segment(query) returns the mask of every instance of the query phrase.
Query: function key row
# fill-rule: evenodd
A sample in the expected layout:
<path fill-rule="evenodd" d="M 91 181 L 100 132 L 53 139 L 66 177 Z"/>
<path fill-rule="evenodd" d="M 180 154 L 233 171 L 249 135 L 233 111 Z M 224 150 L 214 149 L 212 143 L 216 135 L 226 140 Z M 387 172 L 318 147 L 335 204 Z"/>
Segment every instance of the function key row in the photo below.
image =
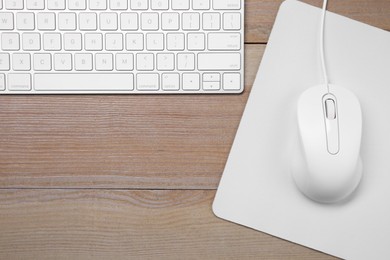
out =
<path fill-rule="evenodd" d="M 170 7 L 173 10 L 208 10 L 212 9 L 217 10 L 239 10 L 241 7 L 241 0 L 47 0 L 0 0 L 0 9 L 3 9 L 3 1 L 4 1 L 5 9 L 10 10 L 21 10 L 25 9 L 32 10 L 44 10 L 45 8 L 49 10 L 66 10 L 64 9 L 73 10 L 105 10 L 109 9 L 114 10 L 150 10 L 148 9 L 157 10 L 169 10 Z"/>

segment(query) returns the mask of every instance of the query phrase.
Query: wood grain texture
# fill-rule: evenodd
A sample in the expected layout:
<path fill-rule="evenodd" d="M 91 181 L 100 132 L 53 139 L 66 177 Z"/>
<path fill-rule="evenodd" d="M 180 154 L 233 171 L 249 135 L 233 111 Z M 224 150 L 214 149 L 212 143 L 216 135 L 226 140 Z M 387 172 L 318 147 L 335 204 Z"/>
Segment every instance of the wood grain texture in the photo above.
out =
<path fill-rule="evenodd" d="M 127 191 L 81 190 L 1 190 L 0 195 L 0 259 L 73 259 L 211 259 L 297 259 L 301 260 L 308 259 L 316 260 L 332 258 L 321 253 L 236 225 L 217 219 L 211 211 L 211 202 L 214 196 L 214 191 Z"/>
<path fill-rule="evenodd" d="M 26 188 L 30 187 L 39 188 L 51 187 L 58 188 L 89 188 L 216 189 L 225 163 L 265 46 L 248 44 L 246 48 L 246 90 L 243 95 L 217 96 L 135 96 L 0 96 L 0 159 L 0 187 Z M 341 1 L 330 1 L 330 9 L 335 11 L 386 29 L 390 11 L 390 1 L 378 0 L 345 0 Z M 277 10 L 281 1 L 269 0 L 247 0 L 247 42 L 266 41 Z M 318 5 L 321 1 L 307 0 Z"/>
<path fill-rule="evenodd" d="M 98 188 L 173 189 L 216 189 L 225 163 L 264 49 L 264 45 L 249 45 L 246 49 L 246 91 L 243 95 L 179 96 L 129 96 L 122 95 L 100 96 L 87 95 L 59 96 L 0 96 L 0 159 L 0 188 L 45 188 L 49 187 L 66 188 Z"/>
<path fill-rule="evenodd" d="M 331 11 L 348 17 L 386 30 L 390 30 L 390 1 L 386 0 L 331 0 L 329 3 L 329 10 Z M 246 42 L 251 43 L 265 43 L 267 42 L 279 7 L 283 0 L 245 0 L 246 14 Z M 302 1 L 319 7 L 322 5 L 322 0 L 304 0 Z"/>
<path fill-rule="evenodd" d="M 117 95 L 53 96 L 0 96 L 0 259 L 203 259 L 333 259 L 328 256 L 270 236 L 217 219 L 211 212 L 211 203 L 222 172 L 265 47 L 261 43 L 267 42 L 281 0 L 246 0 L 246 92 L 242 95 L 206 96 L 121 96 Z M 336 0 L 329 3 L 329 10 L 386 30 L 390 29 L 390 0 Z M 321 0 L 304 0 L 319 7 Z M 110 189 L 133 189 L 119 191 Z M 157 189 L 156 191 L 135 189 Z"/>

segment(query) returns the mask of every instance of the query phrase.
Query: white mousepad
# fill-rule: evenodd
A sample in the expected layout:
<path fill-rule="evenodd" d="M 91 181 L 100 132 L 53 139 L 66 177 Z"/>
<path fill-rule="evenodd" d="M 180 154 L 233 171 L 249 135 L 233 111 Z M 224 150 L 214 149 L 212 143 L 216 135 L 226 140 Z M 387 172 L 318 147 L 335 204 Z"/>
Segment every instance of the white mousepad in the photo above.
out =
<path fill-rule="evenodd" d="M 282 4 L 237 134 L 213 205 L 213 211 L 219 217 L 341 258 L 354 259 L 390 259 L 390 79 L 390 33 L 332 13 L 327 14 L 325 44 L 327 61 L 331 83 L 350 89 L 356 94 L 361 103 L 363 114 L 362 158 L 364 167 L 364 175 L 359 189 L 349 201 L 336 205 L 323 205 L 312 202 L 301 194 L 296 187 L 291 176 L 289 167 L 293 144 L 297 136 L 295 116 L 297 99 L 301 93 L 309 87 L 322 84 L 319 50 L 319 36 L 321 9 L 297 1 L 289 0 Z"/>

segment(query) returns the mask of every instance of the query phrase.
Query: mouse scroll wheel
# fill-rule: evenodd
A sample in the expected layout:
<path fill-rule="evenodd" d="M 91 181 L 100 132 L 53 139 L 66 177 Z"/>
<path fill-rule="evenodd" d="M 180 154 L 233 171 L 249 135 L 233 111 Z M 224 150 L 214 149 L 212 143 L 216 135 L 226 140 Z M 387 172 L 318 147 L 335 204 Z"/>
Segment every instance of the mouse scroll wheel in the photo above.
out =
<path fill-rule="evenodd" d="M 326 116 L 328 120 L 332 120 L 336 119 L 336 104 L 334 100 L 329 98 L 330 99 L 326 99 L 325 102 Z"/>

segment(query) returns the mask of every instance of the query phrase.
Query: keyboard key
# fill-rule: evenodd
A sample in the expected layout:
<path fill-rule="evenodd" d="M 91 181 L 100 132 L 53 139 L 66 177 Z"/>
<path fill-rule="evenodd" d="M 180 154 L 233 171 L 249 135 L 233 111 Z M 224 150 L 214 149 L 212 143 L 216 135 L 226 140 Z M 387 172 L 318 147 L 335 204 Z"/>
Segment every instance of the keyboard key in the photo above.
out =
<path fill-rule="evenodd" d="M 130 5 L 132 10 L 147 10 L 148 8 L 148 0 L 130 0 Z"/>
<path fill-rule="evenodd" d="M 82 37 L 81 33 L 65 33 L 64 36 L 64 49 L 67 51 L 80 51 L 82 48 Z"/>
<path fill-rule="evenodd" d="M 43 46 L 44 50 L 49 51 L 57 51 L 61 50 L 61 34 L 59 33 L 46 33 L 44 34 L 43 35 Z"/>
<path fill-rule="evenodd" d="M 198 13 L 183 13 L 182 16 L 182 29 L 185 30 L 199 30 L 200 28 L 200 14 Z"/>
<path fill-rule="evenodd" d="M 183 81 L 183 86 L 182 84 L 183 90 L 192 90 L 192 91 L 201 89 L 200 88 L 200 75 L 197 73 L 185 73 L 181 76 L 183 77 L 182 83 Z"/>
<path fill-rule="evenodd" d="M 45 0 L 26 0 L 26 3 L 27 9 L 32 10 L 43 10 L 45 7 Z"/>
<path fill-rule="evenodd" d="M 144 41 L 143 34 L 139 33 L 134 34 L 130 33 L 129 33 L 127 34 L 126 35 L 126 50 L 133 51 L 140 51 L 144 49 Z"/>
<path fill-rule="evenodd" d="M 168 10 L 169 6 L 169 0 L 151 0 L 151 6 L 153 10 Z"/>
<path fill-rule="evenodd" d="M 141 29 L 144 30 L 150 31 L 153 30 L 158 30 L 159 28 L 159 17 L 158 13 L 142 13 L 141 16 Z"/>
<path fill-rule="evenodd" d="M 147 50 L 154 51 L 160 51 L 164 50 L 164 34 L 162 33 L 148 33 L 146 39 L 146 46 Z"/>
<path fill-rule="evenodd" d="M 51 64 L 51 54 L 47 53 L 38 53 L 33 55 L 33 64 L 34 70 L 39 71 L 50 71 L 52 67 Z"/>
<path fill-rule="evenodd" d="M 20 48 L 20 43 L 19 34 L 17 33 L 2 33 L 1 36 L 2 50 L 7 51 L 12 51 L 19 50 Z"/>
<path fill-rule="evenodd" d="M 89 0 L 89 8 L 92 10 L 106 10 L 107 8 L 107 0 Z"/>
<path fill-rule="evenodd" d="M 205 50 L 205 34 L 201 33 L 189 33 L 187 36 L 187 49 L 191 51 L 200 51 Z"/>
<path fill-rule="evenodd" d="M 193 9 L 196 10 L 209 10 L 210 8 L 210 0 L 193 0 Z"/>
<path fill-rule="evenodd" d="M 240 30 L 241 28 L 241 14 L 239 13 L 224 13 L 223 18 L 223 26 L 224 30 Z"/>
<path fill-rule="evenodd" d="M 86 73 L 70 74 L 72 73 L 64 74 L 54 74 L 56 73 L 44 74 L 38 73 L 34 75 L 34 89 L 38 91 L 84 91 L 89 92 L 100 91 L 104 92 L 113 91 L 130 91 L 134 89 L 134 78 L 133 74 L 105 73 L 92 73 L 88 74 Z M 60 78 L 62 80 L 57 80 Z"/>
<path fill-rule="evenodd" d="M 203 16 L 203 29 L 206 30 L 220 30 L 220 14 L 218 13 L 204 13 Z"/>
<path fill-rule="evenodd" d="M 55 14 L 56 13 L 49 13 L 43 12 L 37 14 L 37 24 L 38 30 L 54 30 L 56 29 Z"/>
<path fill-rule="evenodd" d="M 160 53 L 158 54 L 157 55 L 157 69 L 161 71 L 170 71 L 174 70 L 175 66 L 175 55 L 172 53 Z"/>
<path fill-rule="evenodd" d="M 213 91 L 220 90 L 220 82 L 203 82 L 203 90 L 209 91 Z"/>
<path fill-rule="evenodd" d="M 213 8 L 216 10 L 239 10 L 241 7 L 241 0 L 213 0 Z"/>
<path fill-rule="evenodd" d="M 72 55 L 69 53 L 58 53 L 54 54 L 54 69 L 57 71 L 68 71 L 72 70 Z M 61 80 L 63 79 L 62 77 Z"/>
<path fill-rule="evenodd" d="M 137 54 L 137 70 L 144 71 L 150 71 L 154 70 L 154 54 L 150 53 L 142 53 Z"/>
<path fill-rule="evenodd" d="M 28 53 L 16 53 L 12 54 L 12 62 L 13 70 L 18 71 L 28 71 L 31 69 L 31 65 L 30 54 Z"/>
<path fill-rule="evenodd" d="M 113 55 L 110 53 L 99 53 L 95 55 L 95 62 L 96 70 L 99 71 L 112 71 L 113 69 Z"/>
<path fill-rule="evenodd" d="M 74 59 L 75 57 L 75 70 L 78 71 L 92 71 L 93 67 L 93 55 L 90 53 L 76 53 Z"/>
<path fill-rule="evenodd" d="M 34 13 L 21 12 L 16 14 L 16 26 L 18 30 L 34 30 L 35 28 L 35 24 Z"/>
<path fill-rule="evenodd" d="M 177 73 L 166 73 L 162 74 L 162 89 L 166 91 L 176 91 L 180 90 L 180 75 Z"/>
<path fill-rule="evenodd" d="M 97 14 L 95 13 L 91 13 L 87 12 L 89 13 L 79 13 L 79 26 L 80 30 L 85 31 L 92 31 L 97 30 Z"/>
<path fill-rule="evenodd" d="M 220 78 L 221 78 L 219 73 L 204 73 L 203 76 L 203 81 L 206 82 L 220 82 Z"/>
<path fill-rule="evenodd" d="M 9 10 L 20 10 L 24 8 L 23 1 L 24 0 L 5 0 L 5 8 Z"/>
<path fill-rule="evenodd" d="M 118 29 L 118 20 L 117 13 L 100 13 L 99 19 L 100 21 L 100 29 L 104 31 L 113 31 Z"/>
<path fill-rule="evenodd" d="M 19 74 L 14 74 L 10 73 L 9 75 L 8 73 L 8 82 L 7 80 L 8 89 L 11 91 L 27 91 L 31 90 L 31 75 L 29 74 L 23 74 L 17 73 Z"/>
<path fill-rule="evenodd" d="M 65 0 L 49 0 L 47 1 L 48 9 L 51 10 L 65 10 Z"/>
<path fill-rule="evenodd" d="M 25 33 L 22 35 L 23 39 L 22 46 L 23 50 L 30 51 L 37 51 L 41 49 L 40 36 L 40 34 L 38 33 Z"/>
<path fill-rule="evenodd" d="M 110 9 L 113 10 L 127 10 L 128 6 L 128 0 L 110 0 Z"/>
<path fill-rule="evenodd" d="M 121 71 L 132 71 L 134 68 L 134 58 L 133 54 L 127 53 L 117 53 L 116 56 L 116 70 Z"/>
<path fill-rule="evenodd" d="M 223 88 L 226 90 L 239 90 L 241 85 L 241 75 L 238 73 L 225 73 L 223 76 Z"/>
<path fill-rule="evenodd" d="M 0 15 L 0 30 L 13 30 L 14 28 L 13 13 L 9 12 L 1 12 Z"/>
<path fill-rule="evenodd" d="M 106 40 L 105 42 L 106 50 L 113 51 L 119 51 L 123 50 L 123 35 L 120 33 L 110 33 L 106 34 Z"/>
<path fill-rule="evenodd" d="M 226 71 L 233 70 L 240 70 L 241 68 L 241 57 L 240 53 L 199 53 L 198 56 L 198 69 L 202 71 L 213 71 L 228 70 Z"/>
<path fill-rule="evenodd" d="M 182 33 L 168 33 L 167 36 L 167 49 L 170 51 L 180 51 L 184 50 L 185 46 L 185 35 Z"/>
<path fill-rule="evenodd" d="M 121 30 L 129 31 L 133 31 L 138 30 L 139 27 L 138 22 L 138 14 L 136 13 L 121 13 L 120 18 Z"/>
<path fill-rule="evenodd" d="M 162 16 L 162 28 L 163 30 L 172 31 L 179 30 L 179 17 L 180 17 L 179 13 L 163 13 Z"/>
<path fill-rule="evenodd" d="M 68 0 L 68 9 L 71 10 L 85 10 L 86 8 L 86 0 Z"/>
<path fill-rule="evenodd" d="M 232 50 L 232 51 L 241 49 L 241 34 L 239 33 L 209 33 L 208 36 L 208 49 L 211 50 Z"/>
<path fill-rule="evenodd" d="M 182 53 L 178 54 L 178 70 L 184 71 L 188 71 L 195 70 L 195 54 L 191 53 Z"/>
<path fill-rule="evenodd" d="M 138 74 L 137 77 L 137 89 L 141 91 L 155 91 L 159 90 L 159 74 L 155 73 L 151 73 L 149 74 Z"/>
<path fill-rule="evenodd" d="M 0 53 L 0 71 L 8 71 L 10 68 L 10 57 L 9 53 Z"/>
<path fill-rule="evenodd" d="M 101 33 L 86 33 L 84 36 L 85 46 L 85 50 L 90 51 L 99 51 L 103 49 L 103 37 Z"/>
<path fill-rule="evenodd" d="M 64 31 L 76 30 L 76 14 L 74 13 L 59 13 L 58 16 L 59 26 L 59 30 L 66 30 Z"/>
<path fill-rule="evenodd" d="M 175 10 L 189 10 L 190 6 L 190 0 L 172 0 L 172 9 Z"/>

